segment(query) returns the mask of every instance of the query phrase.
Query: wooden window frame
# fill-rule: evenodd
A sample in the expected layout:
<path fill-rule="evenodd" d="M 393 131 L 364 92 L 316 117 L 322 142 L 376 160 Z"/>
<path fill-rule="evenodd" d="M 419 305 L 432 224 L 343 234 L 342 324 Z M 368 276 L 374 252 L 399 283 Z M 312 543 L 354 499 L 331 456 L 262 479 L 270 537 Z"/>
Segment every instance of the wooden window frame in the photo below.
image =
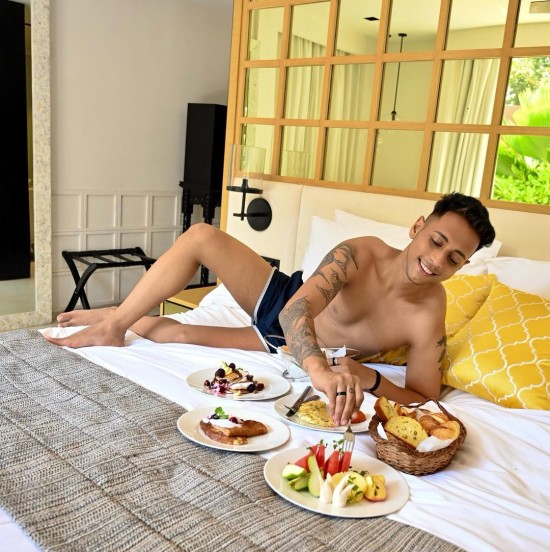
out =
<path fill-rule="evenodd" d="M 225 177 L 229 175 L 229 149 L 231 144 L 240 144 L 243 125 L 265 124 L 273 127 L 274 133 L 271 172 L 263 177 L 268 180 L 315 186 L 436 200 L 441 194 L 426 191 L 430 160 L 435 132 L 463 132 L 482 133 L 488 136 L 486 156 L 481 186 L 480 198 L 487 207 L 550 214 L 550 206 L 502 201 L 490 198 L 499 139 L 502 134 L 525 134 L 539 136 L 550 136 L 550 127 L 505 126 L 501 124 L 511 60 L 516 57 L 550 56 L 550 46 L 530 47 L 514 47 L 515 32 L 521 0 L 509 0 L 502 47 L 465 50 L 444 50 L 452 4 L 452 0 L 440 0 L 440 12 L 435 45 L 433 51 L 390 53 L 385 51 L 392 4 L 392 0 L 381 0 L 381 16 L 375 54 L 368 55 L 333 56 L 339 0 L 239 0 L 234 0 L 234 6 L 229 95 Z M 498 58 L 499 66 L 493 110 L 490 124 L 436 123 L 437 99 L 441 83 L 443 63 L 447 60 L 479 59 Z M 428 60 L 433 63 L 426 118 L 424 122 L 385 121 L 377 119 L 381 100 L 384 63 Z M 418 180 L 415 190 L 392 189 L 369 184 L 372 173 L 377 131 L 386 129 L 420 131 L 424 133 Z M 332 120 L 328 119 L 332 68 L 336 65 L 348 63 L 373 63 L 374 67 L 371 107 L 369 121 L 352 121 Z M 326 128 L 368 129 L 363 180 L 360 185 L 322 180 L 322 174 Z M 322 1 L 330 3 L 326 57 L 295 59 L 287 59 L 292 7 L 299 5 L 318 3 Z M 287 68 L 323 64 L 324 70 L 321 98 L 321 114 L 319 119 L 285 119 L 283 115 Z M 318 131 L 314 179 L 279 176 L 282 128 L 290 125 L 318 127 Z M 248 60 L 248 29 L 251 9 L 283 7 L 284 11 L 280 59 L 268 60 Z M 279 69 L 274 118 L 244 117 L 244 110 L 246 69 L 271 67 Z"/>

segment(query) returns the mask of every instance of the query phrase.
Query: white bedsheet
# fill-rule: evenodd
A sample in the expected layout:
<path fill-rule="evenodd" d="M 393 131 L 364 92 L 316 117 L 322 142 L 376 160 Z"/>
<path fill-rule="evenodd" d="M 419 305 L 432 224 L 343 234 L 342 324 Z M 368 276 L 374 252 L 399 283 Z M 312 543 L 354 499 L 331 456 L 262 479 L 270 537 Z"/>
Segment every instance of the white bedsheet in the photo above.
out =
<path fill-rule="evenodd" d="M 432 533 L 469 551 L 547 551 L 550 544 L 550 412 L 506 409 L 460 391 L 452 390 L 443 395 L 442 403 L 447 409 L 462 420 L 468 431 L 468 436 L 449 467 L 437 474 L 419 477 L 404 475 L 411 492 L 410 501 L 390 518 Z M 189 388 L 185 382 L 186 376 L 198 369 L 218 367 L 220 360 L 231 361 L 254 372 L 255 367 L 281 374 L 283 367 L 277 356 L 266 353 L 175 344 L 155 344 L 128 331 L 125 348 L 89 347 L 75 352 L 102 366 L 166 397 L 188 409 L 204 406 L 225 404 L 224 400 L 202 394 Z M 201 307 L 183 315 L 171 316 L 193 323 L 228 325 L 246 324 L 248 319 L 221 290 L 207 299 Z M 30 551 L 36 549 L 4 511 L 0 513 L 0 551 Z M 279 449 L 261 454 L 267 458 L 280 450 L 313 444 L 322 438 L 329 442 L 333 440 L 333 434 L 307 430 L 291 424 L 291 439 Z M 356 439 L 356 449 L 375 456 L 374 442 L 365 432 Z M 382 374 L 398 384 L 403 382 L 403 368 L 379 365 Z M 251 409 L 277 416 L 272 408 L 274 400 L 246 402 Z M 362 410 L 370 414 L 375 398 L 367 394 Z M 66 335 L 77 329 L 44 329 L 43 333 Z M 293 391 L 300 391 L 306 383 L 294 383 Z"/>

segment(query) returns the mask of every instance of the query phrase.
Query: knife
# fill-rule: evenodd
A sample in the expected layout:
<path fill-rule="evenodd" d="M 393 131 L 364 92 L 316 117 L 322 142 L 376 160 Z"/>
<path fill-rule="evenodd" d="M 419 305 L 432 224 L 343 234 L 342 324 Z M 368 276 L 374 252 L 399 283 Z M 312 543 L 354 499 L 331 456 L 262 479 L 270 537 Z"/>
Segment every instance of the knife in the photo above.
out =
<path fill-rule="evenodd" d="M 296 401 L 291 407 L 285 407 L 289 409 L 288 410 L 286 417 L 290 417 L 292 416 L 297 412 L 301 405 L 307 397 L 308 395 L 312 390 L 312 386 L 307 386 Z"/>

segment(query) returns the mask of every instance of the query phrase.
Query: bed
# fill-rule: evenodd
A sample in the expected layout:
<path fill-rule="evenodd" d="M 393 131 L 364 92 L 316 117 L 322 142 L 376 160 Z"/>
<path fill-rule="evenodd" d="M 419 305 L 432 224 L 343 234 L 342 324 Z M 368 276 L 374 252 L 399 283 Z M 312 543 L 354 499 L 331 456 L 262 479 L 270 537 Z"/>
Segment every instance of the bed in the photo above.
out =
<path fill-rule="evenodd" d="M 550 539 L 550 443 L 548 319 L 550 274 L 546 261 L 496 256 L 498 249 L 477 260 L 448 287 L 454 354 L 462 363 L 450 364 L 441 404 L 467 426 L 467 437 L 447 469 L 422 477 L 401 474 L 410 493 L 403 507 L 388 514 L 357 519 L 317 514 L 287 501 L 268 486 L 263 475 L 265 463 L 287 451 L 334 439 L 334 433 L 313 430 L 284 421 L 274 409 L 280 399 L 238 401 L 251 413 L 276 419 L 288 429 L 288 438 L 276 447 L 250 453 L 216 450 L 188 438 L 177 424 L 186 413 L 236 402 L 208 395 L 189 385 L 198 372 L 215 370 L 223 359 L 253 372 L 262 371 L 278 378 L 287 366 L 276 354 L 175 344 L 155 344 L 128 331 L 125 348 L 93 347 L 70 352 L 50 345 L 40 334 L 64 335 L 78 329 L 21 330 L 0 334 L 1 382 L 0 408 L 3 440 L 0 468 L 0 550 L 262 550 L 467 550 L 472 551 L 547 550 Z M 460 367 L 480 352 L 465 349 L 479 333 L 479 326 L 495 320 L 495 312 L 524 313 L 519 326 L 526 328 L 536 319 L 535 360 L 528 362 L 542 380 L 526 385 L 514 378 L 515 392 L 489 382 L 465 382 Z M 193 311 L 171 316 L 193 324 L 244 325 L 250 320 L 221 285 Z M 335 226 L 327 234 L 330 219 L 314 221 L 310 216 L 308 237 L 303 240 L 302 264 L 307 273 L 325 236 L 334 237 Z M 404 367 L 379 360 L 377 367 L 383 375 L 398 384 L 404 383 Z M 355 452 L 376 458 L 375 444 L 366 431 L 357 435 Z M 350 219 L 344 212 L 337 225 L 366 225 L 374 221 Z M 362 410 L 370 417 L 375 398 L 367 395 Z M 301 391 L 307 382 L 291 382 L 288 395 Z M 387 240 L 401 238 L 396 229 L 378 228 L 377 232 L 397 232 Z M 494 326 L 486 335 L 499 335 Z M 513 363 L 511 352 L 503 361 Z"/>

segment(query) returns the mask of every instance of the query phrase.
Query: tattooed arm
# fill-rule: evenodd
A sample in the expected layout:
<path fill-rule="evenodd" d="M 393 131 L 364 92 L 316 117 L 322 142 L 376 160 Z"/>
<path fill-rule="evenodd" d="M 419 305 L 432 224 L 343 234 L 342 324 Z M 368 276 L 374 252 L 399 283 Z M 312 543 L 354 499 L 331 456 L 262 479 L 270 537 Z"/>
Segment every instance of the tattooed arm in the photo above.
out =
<path fill-rule="evenodd" d="M 293 355 L 302 367 L 309 373 L 315 388 L 326 393 L 329 400 L 329 412 L 337 425 L 346 423 L 353 410 L 357 409 L 363 400 L 363 394 L 359 378 L 351 374 L 336 374 L 329 367 L 325 355 L 321 350 L 317 341 L 314 322 L 315 317 L 325 309 L 346 284 L 357 273 L 357 262 L 353 249 L 349 243 L 343 242 L 327 254 L 313 274 L 290 300 L 280 314 L 279 319 L 285 335 L 287 343 Z M 336 392 L 340 392 L 338 398 Z"/>

